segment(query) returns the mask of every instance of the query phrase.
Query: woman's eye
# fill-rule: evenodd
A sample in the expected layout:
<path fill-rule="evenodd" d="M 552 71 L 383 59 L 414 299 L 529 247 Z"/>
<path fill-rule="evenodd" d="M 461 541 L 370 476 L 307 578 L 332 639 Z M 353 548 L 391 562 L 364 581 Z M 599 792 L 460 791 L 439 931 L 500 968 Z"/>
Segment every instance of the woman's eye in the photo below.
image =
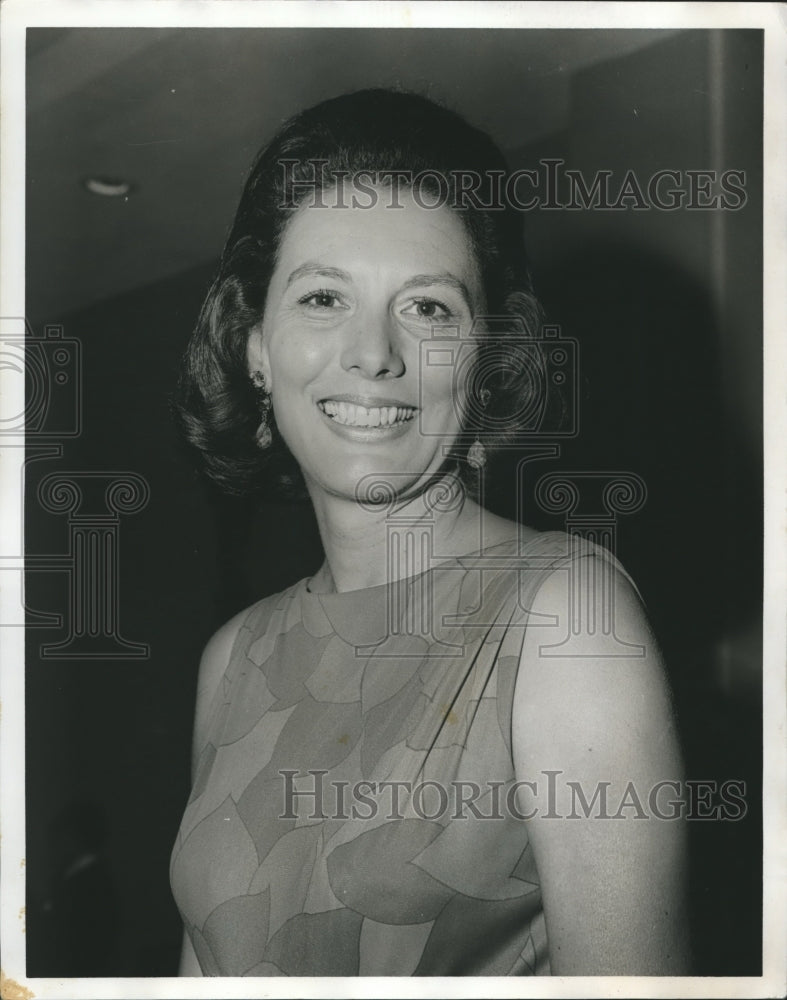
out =
<path fill-rule="evenodd" d="M 444 322 L 454 318 L 454 314 L 447 305 L 437 300 L 429 298 L 421 298 L 414 301 L 402 311 L 403 315 L 431 321 Z"/>
<path fill-rule="evenodd" d="M 299 304 L 308 306 L 315 309 L 330 310 L 342 305 L 339 294 L 328 290 L 317 290 L 302 297 L 298 300 Z"/>

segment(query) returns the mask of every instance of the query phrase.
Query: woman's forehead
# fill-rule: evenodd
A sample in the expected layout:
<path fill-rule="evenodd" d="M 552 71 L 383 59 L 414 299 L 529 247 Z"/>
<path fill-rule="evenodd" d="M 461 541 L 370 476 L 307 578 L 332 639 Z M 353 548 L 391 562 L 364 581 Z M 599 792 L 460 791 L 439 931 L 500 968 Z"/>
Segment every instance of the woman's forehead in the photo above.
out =
<path fill-rule="evenodd" d="M 295 211 L 285 230 L 279 247 L 278 260 L 280 270 L 300 268 L 308 261 L 346 270 L 389 269 L 406 272 L 448 272 L 477 291 L 479 268 L 464 224 L 458 214 L 445 205 L 427 209 L 418 204 L 406 188 L 401 189 L 394 200 L 385 187 L 376 189 L 378 197 L 354 205 L 346 195 L 335 190 L 323 191 L 319 202 L 308 202 Z"/>

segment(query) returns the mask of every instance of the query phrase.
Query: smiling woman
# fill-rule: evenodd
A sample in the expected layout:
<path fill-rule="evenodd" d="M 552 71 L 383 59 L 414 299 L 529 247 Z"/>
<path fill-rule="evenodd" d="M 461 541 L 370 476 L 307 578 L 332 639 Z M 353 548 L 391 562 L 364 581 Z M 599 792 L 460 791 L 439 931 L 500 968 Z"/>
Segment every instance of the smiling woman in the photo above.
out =
<path fill-rule="evenodd" d="M 298 464 L 321 520 L 326 516 L 324 496 L 359 499 L 358 484 L 374 474 L 395 476 L 401 487 L 418 490 L 444 466 L 443 446 L 451 446 L 461 429 L 459 416 L 465 401 L 457 399 L 451 366 L 420 367 L 421 342 L 448 324 L 467 332 L 483 301 L 475 262 L 460 217 L 445 206 L 434 212 L 423 212 L 405 191 L 400 212 L 391 210 L 381 198 L 373 207 L 326 211 L 313 205 L 302 208 L 292 219 L 281 241 L 277 264 L 269 286 L 264 317 L 248 339 L 249 368 L 260 371 L 270 394 L 279 431 Z M 432 428 L 430 436 L 419 432 L 424 422 Z M 382 560 L 369 571 L 386 571 Z"/>
<path fill-rule="evenodd" d="M 221 263 L 189 348 L 181 386 L 181 423 L 214 479 L 230 490 L 305 489 L 315 509 L 326 559 L 314 577 L 258 602 L 220 629 L 202 655 L 194 736 L 194 786 L 172 855 L 171 882 L 185 927 L 183 975 L 388 975 L 679 974 L 687 970 L 683 902 L 684 828 L 679 807 L 669 817 L 647 796 L 660 782 L 680 791 L 681 763 L 663 668 L 633 583 L 605 549 L 559 532 L 541 533 L 483 510 L 475 490 L 490 450 L 516 437 L 539 403 L 539 309 L 531 291 L 518 216 L 492 197 L 506 164 L 488 137 L 423 97 L 370 90 L 325 102 L 286 123 L 252 168 Z M 613 633 L 592 623 L 614 619 Z"/>

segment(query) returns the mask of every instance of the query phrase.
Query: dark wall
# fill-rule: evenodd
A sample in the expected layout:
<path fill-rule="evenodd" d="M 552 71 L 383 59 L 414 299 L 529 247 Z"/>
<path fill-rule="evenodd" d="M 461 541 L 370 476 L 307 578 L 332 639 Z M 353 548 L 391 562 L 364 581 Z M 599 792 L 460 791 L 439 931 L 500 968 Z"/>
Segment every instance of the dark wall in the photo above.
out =
<path fill-rule="evenodd" d="M 562 463 L 577 469 L 624 469 L 637 473 L 647 485 L 647 502 L 634 516 L 619 518 L 618 540 L 621 557 L 639 584 L 665 655 L 677 703 L 689 779 L 715 782 L 744 781 L 749 813 L 739 822 L 691 824 L 692 904 L 697 969 L 706 974 L 736 974 L 760 962 L 761 849 L 762 411 L 762 144 L 761 35 L 757 32 L 688 32 L 650 49 L 587 69 L 573 81 L 571 128 L 546 146 L 537 143 L 518 152 L 521 163 L 542 156 L 546 149 L 589 178 L 598 170 L 611 169 L 618 184 L 628 170 L 645 179 L 664 169 L 678 170 L 685 182 L 689 170 L 738 170 L 746 179 L 746 204 L 736 210 L 541 212 L 528 217 L 537 287 L 552 319 L 580 343 L 582 380 L 581 434 L 563 448 Z"/>
<path fill-rule="evenodd" d="M 748 781 L 748 815 L 740 823 L 695 823 L 692 828 L 692 905 L 699 973 L 721 975 L 759 973 L 759 841 L 761 540 L 758 359 L 761 345 L 760 35 L 753 31 L 728 40 L 721 83 L 737 96 L 727 104 L 729 146 L 719 148 L 710 132 L 717 53 L 707 33 L 688 33 L 642 54 L 593 67 L 574 80 L 570 129 L 513 151 L 514 167 L 555 156 L 584 171 L 678 169 L 746 166 L 750 202 L 739 212 L 539 211 L 526 216 L 537 287 L 551 317 L 581 348 L 581 434 L 565 445 L 559 462 L 533 464 L 525 494 L 542 472 L 564 469 L 633 471 L 647 483 L 648 502 L 636 516 L 619 524 L 619 554 L 640 585 L 665 651 L 680 712 L 689 778 Z M 189 746 L 198 656 L 210 633 L 238 608 L 315 570 L 322 553 L 310 509 L 287 503 L 256 508 L 242 500 L 220 497 L 200 482 L 178 440 L 168 409 L 179 360 L 212 274 L 211 265 L 66 317 L 41 317 L 57 323 L 82 346 L 83 433 L 65 444 L 62 458 L 28 463 L 26 544 L 30 555 L 56 556 L 69 550 L 68 516 L 43 510 L 35 491 L 50 472 L 136 472 L 151 490 L 145 507 L 118 520 L 119 630 L 128 641 L 150 644 L 142 659 L 50 659 L 40 647 L 64 639 L 65 629 L 29 628 L 27 655 L 28 975 L 174 975 L 181 931 L 168 888 L 168 860 L 189 788 Z M 68 601 L 65 573 L 30 572 L 26 602 L 32 611 L 63 611 Z M 490 503 L 513 515 L 513 456 L 502 457 Z M 524 518 L 539 527 L 561 527 L 526 497 Z"/>

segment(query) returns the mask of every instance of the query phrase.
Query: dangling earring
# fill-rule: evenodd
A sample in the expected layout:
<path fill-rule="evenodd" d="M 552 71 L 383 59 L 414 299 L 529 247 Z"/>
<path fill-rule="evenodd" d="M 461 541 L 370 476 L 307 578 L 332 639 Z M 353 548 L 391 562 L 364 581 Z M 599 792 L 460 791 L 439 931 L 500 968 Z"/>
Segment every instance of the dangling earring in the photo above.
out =
<path fill-rule="evenodd" d="M 482 469 L 486 463 L 486 450 L 478 435 L 469 449 L 467 455 L 467 461 L 470 466 L 478 470 Z M 489 389 L 483 388 L 478 392 L 478 401 L 482 409 L 485 409 L 489 402 L 491 397 L 491 393 Z"/>
<path fill-rule="evenodd" d="M 267 387 L 263 373 L 256 369 L 250 377 L 256 393 L 258 405 L 261 415 L 261 421 L 255 435 L 257 446 L 262 449 L 268 448 L 272 442 L 272 432 L 269 425 L 270 411 L 272 406 L 271 397 Z"/>
<path fill-rule="evenodd" d="M 467 454 L 467 461 L 470 466 L 478 470 L 482 468 L 486 463 L 486 449 L 478 437 L 470 447 Z"/>

